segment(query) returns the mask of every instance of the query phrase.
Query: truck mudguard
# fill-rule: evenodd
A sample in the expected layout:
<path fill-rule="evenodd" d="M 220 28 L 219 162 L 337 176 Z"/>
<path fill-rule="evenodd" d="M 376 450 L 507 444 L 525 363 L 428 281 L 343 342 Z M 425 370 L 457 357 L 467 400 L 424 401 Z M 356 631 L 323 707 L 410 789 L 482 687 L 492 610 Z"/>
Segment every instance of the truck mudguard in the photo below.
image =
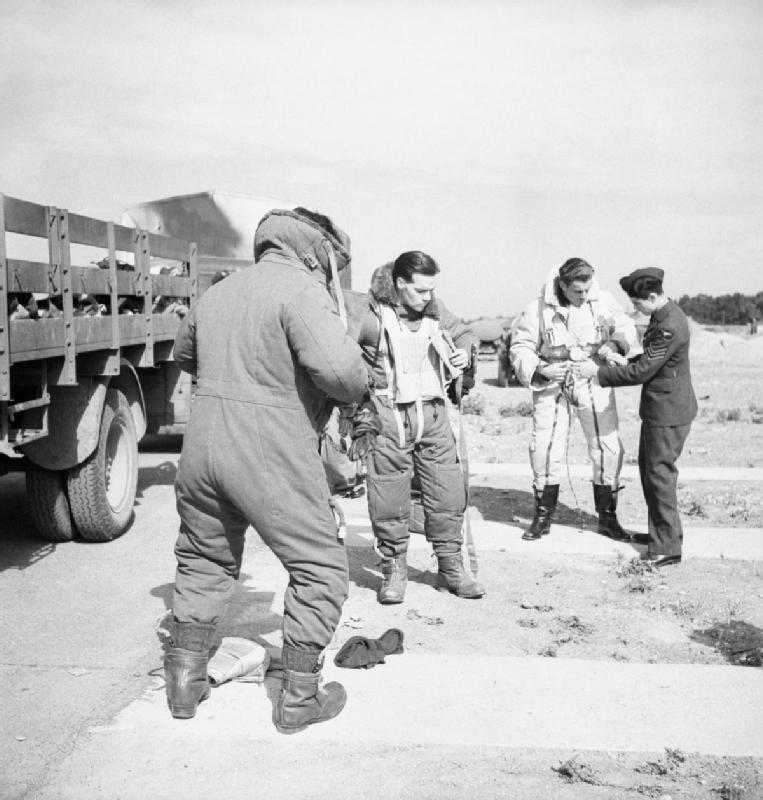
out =
<path fill-rule="evenodd" d="M 50 388 L 51 401 L 48 412 L 49 435 L 23 446 L 22 451 L 36 466 L 51 470 L 63 470 L 70 469 L 86 460 L 97 447 L 102 414 L 107 388 L 116 388 L 123 392 L 129 404 L 135 423 L 138 440 L 146 431 L 145 403 L 139 381 L 133 365 L 121 358 L 119 375 L 112 377 L 82 377 L 76 386 L 54 386 Z"/>

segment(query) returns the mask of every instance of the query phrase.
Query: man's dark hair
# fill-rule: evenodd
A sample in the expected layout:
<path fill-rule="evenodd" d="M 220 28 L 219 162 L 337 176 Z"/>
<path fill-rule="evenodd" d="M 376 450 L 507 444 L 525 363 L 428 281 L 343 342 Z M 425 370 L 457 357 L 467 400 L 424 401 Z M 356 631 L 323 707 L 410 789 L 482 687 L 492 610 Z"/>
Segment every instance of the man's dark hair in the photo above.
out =
<path fill-rule="evenodd" d="M 661 279 L 646 276 L 635 279 L 632 284 L 628 293 L 629 297 L 640 299 L 647 299 L 649 294 L 653 293 L 659 295 L 663 295 L 663 284 Z"/>
<path fill-rule="evenodd" d="M 593 277 L 594 271 L 593 267 L 583 259 L 575 257 L 566 260 L 559 269 L 559 278 L 567 285 L 574 281 L 586 281 Z"/>
<path fill-rule="evenodd" d="M 398 277 L 402 277 L 405 282 L 411 282 L 415 273 L 431 276 L 436 275 L 440 270 L 435 260 L 427 254 L 421 251 L 408 251 L 403 253 L 395 260 L 392 271 L 392 275 L 393 283 L 396 283 Z"/>

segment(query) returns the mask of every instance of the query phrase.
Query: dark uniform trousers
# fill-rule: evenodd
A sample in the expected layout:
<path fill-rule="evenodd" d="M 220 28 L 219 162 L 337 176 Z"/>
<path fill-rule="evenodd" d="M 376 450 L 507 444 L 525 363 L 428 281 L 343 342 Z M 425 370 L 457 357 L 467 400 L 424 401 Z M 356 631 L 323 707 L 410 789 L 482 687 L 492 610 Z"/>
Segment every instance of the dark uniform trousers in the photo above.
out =
<path fill-rule="evenodd" d="M 683 534 L 677 506 L 677 470 L 676 465 L 697 412 L 697 403 L 691 380 L 689 356 L 690 332 L 687 317 L 675 303 L 670 301 L 653 312 L 643 338 L 644 352 L 638 359 L 624 366 L 600 367 L 598 371 L 599 382 L 604 386 L 642 385 L 639 413 L 642 421 L 639 450 L 639 468 L 643 492 L 647 506 L 649 538 L 648 555 L 652 557 L 681 555 Z"/>
<path fill-rule="evenodd" d="M 680 456 L 692 424 L 677 426 L 652 426 L 641 424 L 638 460 L 642 488 L 648 511 L 649 555 L 656 557 L 666 555 L 681 555 L 683 538 L 682 526 L 678 510 L 677 491 L 678 470 L 675 463 Z"/>

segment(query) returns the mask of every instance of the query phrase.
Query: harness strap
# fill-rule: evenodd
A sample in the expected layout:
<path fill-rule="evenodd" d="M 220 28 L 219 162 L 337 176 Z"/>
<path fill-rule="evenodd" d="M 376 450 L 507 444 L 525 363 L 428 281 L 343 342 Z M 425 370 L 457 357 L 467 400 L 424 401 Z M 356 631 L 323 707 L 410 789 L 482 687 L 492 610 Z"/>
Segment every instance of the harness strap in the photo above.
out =
<path fill-rule="evenodd" d="M 324 245 L 329 260 L 332 280 L 335 289 L 340 319 L 346 332 L 348 328 L 348 323 L 345 302 L 341 286 L 340 287 L 336 258 L 333 248 L 330 243 L 326 241 Z"/>
<path fill-rule="evenodd" d="M 405 433 L 404 422 L 398 406 L 397 404 L 392 403 L 391 408 L 397 424 L 398 432 L 398 441 L 401 448 L 405 447 Z"/>
<path fill-rule="evenodd" d="M 461 407 L 462 399 L 463 375 L 459 375 L 455 380 L 455 394 L 457 402 L 458 416 L 458 453 L 462 468 L 466 501 L 462 525 L 470 572 L 476 578 L 478 571 L 478 562 L 476 548 L 471 527 L 468 505 L 469 501 L 469 468 L 468 451 Z M 476 354 L 473 349 L 471 357 L 475 358 Z"/>
<path fill-rule="evenodd" d="M 417 416 L 417 428 L 414 443 L 419 443 L 423 437 L 424 425 L 424 417 L 423 402 L 421 396 L 415 400 L 415 405 Z"/>
<path fill-rule="evenodd" d="M 604 480 L 604 453 L 601 441 L 600 427 L 598 417 L 592 385 L 592 379 L 588 379 L 587 384 L 591 405 L 594 427 L 599 455 L 599 479 L 596 483 L 603 484 Z"/>

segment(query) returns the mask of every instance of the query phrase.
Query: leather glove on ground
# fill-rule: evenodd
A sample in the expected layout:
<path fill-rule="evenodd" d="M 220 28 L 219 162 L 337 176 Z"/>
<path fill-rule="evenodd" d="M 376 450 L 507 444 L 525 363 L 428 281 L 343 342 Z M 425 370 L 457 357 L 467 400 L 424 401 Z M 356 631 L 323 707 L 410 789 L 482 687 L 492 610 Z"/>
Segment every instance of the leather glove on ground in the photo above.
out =
<path fill-rule="evenodd" d="M 227 681 L 251 682 L 262 683 L 268 668 L 270 660 L 269 653 L 260 645 L 245 638 L 233 637 L 224 637 L 219 647 L 208 663 L 208 675 L 212 684 L 216 686 Z"/>
<path fill-rule="evenodd" d="M 340 649 L 333 660 L 337 667 L 369 669 L 380 663 L 385 663 L 385 656 L 403 652 L 403 631 L 394 628 L 388 630 L 378 639 L 369 639 L 359 636 L 351 637 Z"/>
<path fill-rule="evenodd" d="M 372 401 L 367 399 L 358 409 L 353 419 L 351 437 L 352 441 L 347 456 L 352 460 L 362 460 L 374 446 L 378 435 L 382 430 L 381 420 Z"/>

